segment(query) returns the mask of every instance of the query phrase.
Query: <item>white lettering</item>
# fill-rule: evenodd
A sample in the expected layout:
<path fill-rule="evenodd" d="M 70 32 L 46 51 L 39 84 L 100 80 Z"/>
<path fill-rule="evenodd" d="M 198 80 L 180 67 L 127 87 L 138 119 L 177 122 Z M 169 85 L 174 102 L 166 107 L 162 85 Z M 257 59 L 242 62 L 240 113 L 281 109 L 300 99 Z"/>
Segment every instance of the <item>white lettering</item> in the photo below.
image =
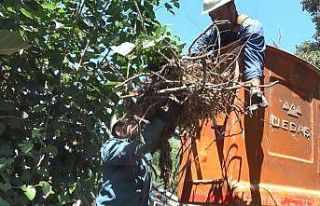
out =
<path fill-rule="evenodd" d="M 282 128 L 286 130 L 289 130 L 289 121 L 285 120 L 282 120 Z"/>
<path fill-rule="evenodd" d="M 305 127 L 305 129 L 304 136 L 309 139 L 311 136 L 311 132 L 309 128 Z"/>
<path fill-rule="evenodd" d="M 271 113 L 270 119 L 270 123 L 271 121 L 272 126 L 279 128 L 280 128 L 280 118 L 279 118 L 276 116 L 272 114 Z"/>
<path fill-rule="evenodd" d="M 296 132 L 297 130 L 297 126 L 294 122 L 290 122 L 290 131 L 292 132 Z"/>
<path fill-rule="evenodd" d="M 284 119 L 282 119 L 273 114 L 271 114 L 270 117 L 270 123 L 272 127 L 276 128 L 280 128 L 284 130 L 299 134 L 300 134 L 304 137 L 309 139 L 311 136 L 311 132 L 310 128 L 299 124 L 297 124 L 294 122 L 289 121 Z"/>

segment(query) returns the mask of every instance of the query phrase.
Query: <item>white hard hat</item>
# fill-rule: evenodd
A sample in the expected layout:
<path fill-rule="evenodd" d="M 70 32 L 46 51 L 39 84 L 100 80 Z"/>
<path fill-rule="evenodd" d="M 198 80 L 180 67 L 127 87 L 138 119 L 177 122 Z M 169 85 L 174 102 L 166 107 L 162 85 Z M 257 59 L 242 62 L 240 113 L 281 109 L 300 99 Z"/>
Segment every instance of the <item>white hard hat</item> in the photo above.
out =
<path fill-rule="evenodd" d="M 203 10 L 202 14 L 206 14 L 224 5 L 229 2 L 234 1 L 232 0 L 203 0 Z"/>

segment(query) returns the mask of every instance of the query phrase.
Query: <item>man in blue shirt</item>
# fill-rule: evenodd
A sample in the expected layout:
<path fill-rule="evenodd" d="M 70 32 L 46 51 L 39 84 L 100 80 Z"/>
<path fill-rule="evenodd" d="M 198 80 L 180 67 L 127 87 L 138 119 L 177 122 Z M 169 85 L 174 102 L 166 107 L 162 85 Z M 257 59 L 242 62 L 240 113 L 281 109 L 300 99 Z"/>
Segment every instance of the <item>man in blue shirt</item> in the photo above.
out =
<path fill-rule="evenodd" d="M 220 24 L 216 24 L 220 32 L 219 34 L 221 42 L 219 44 L 217 39 L 218 33 L 213 27 L 201 36 L 196 42 L 192 52 L 194 54 L 199 54 L 204 51 L 205 52 L 216 49 L 220 46 L 222 47 L 232 42 L 240 39 L 245 42 L 243 50 L 244 64 L 243 77 L 245 81 L 250 81 L 252 86 L 250 92 L 250 111 L 256 110 L 260 107 L 266 107 L 269 105 L 260 88 L 260 82 L 263 77 L 263 72 L 265 56 L 265 40 L 261 23 L 245 15 L 238 15 L 234 1 L 235 0 L 204 0 L 203 14 L 209 14 L 209 15 L 214 23 L 219 22 L 227 22 Z"/>
<path fill-rule="evenodd" d="M 146 124 L 141 133 L 145 142 L 144 144 L 140 139 L 139 133 L 136 122 L 130 122 L 122 120 L 118 121 L 112 128 L 112 134 L 114 137 L 105 142 L 101 149 L 103 181 L 99 195 L 96 200 L 97 206 L 147 206 L 151 187 L 151 169 L 150 167 L 152 156 L 159 144 L 161 134 L 164 128 L 172 122 L 180 112 L 180 105 L 172 103 L 168 111 L 159 110 L 153 118 L 150 118 L 150 123 Z"/>

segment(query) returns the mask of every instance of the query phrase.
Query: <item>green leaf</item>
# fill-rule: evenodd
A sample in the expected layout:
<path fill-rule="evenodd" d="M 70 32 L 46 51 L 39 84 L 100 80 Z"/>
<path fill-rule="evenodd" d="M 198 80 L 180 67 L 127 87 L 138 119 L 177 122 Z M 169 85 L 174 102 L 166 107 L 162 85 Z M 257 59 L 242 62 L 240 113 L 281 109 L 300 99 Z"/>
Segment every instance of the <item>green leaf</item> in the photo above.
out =
<path fill-rule="evenodd" d="M 36 189 L 31 185 L 25 186 L 27 185 L 23 185 L 22 187 L 21 185 L 21 190 L 25 192 L 24 193 L 27 197 L 29 200 L 33 200 L 35 198 L 36 194 Z"/>
<path fill-rule="evenodd" d="M 23 8 L 21 8 L 20 11 L 24 16 L 30 19 L 34 19 L 33 18 L 30 12 Z"/>
<path fill-rule="evenodd" d="M 5 30 L 0 30 L 0 54 L 3 54 L 10 55 L 15 52 L 27 47 L 27 45 L 23 40 L 17 33 Z"/>
<path fill-rule="evenodd" d="M 29 182 L 31 179 L 32 174 L 31 174 L 30 170 L 26 170 L 26 169 L 22 171 L 21 178 L 24 182 Z"/>
<path fill-rule="evenodd" d="M 42 129 L 40 128 L 33 128 L 32 131 L 32 137 L 37 138 L 41 136 L 41 133 Z"/>
<path fill-rule="evenodd" d="M 50 194 L 55 194 L 53 190 L 52 191 L 52 187 L 48 182 L 44 181 L 42 181 L 38 184 L 41 186 L 43 194 L 44 194 L 44 198 L 46 199 Z"/>
<path fill-rule="evenodd" d="M 0 173 L 1 175 L 1 170 L 3 169 L 7 169 L 6 168 L 11 166 L 11 164 L 15 161 L 11 158 L 0 158 Z"/>
<path fill-rule="evenodd" d="M 69 193 L 71 194 L 76 190 L 77 184 L 78 183 L 73 183 L 69 185 Z"/>
<path fill-rule="evenodd" d="M 4 191 L 5 192 L 9 191 L 11 188 L 12 188 L 10 183 L 0 183 L 0 190 Z"/>
<path fill-rule="evenodd" d="M 147 40 L 145 41 L 144 41 L 142 45 L 143 49 L 148 49 L 146 48 L 154 47 L 156 45 L 154 40 Z"/>
<path fill-rule="evenodd" d="M 180 8 L 180 6 L 179 1 L 176 1 L 173 3 L 176 8 Z"/>
<path fill-rule="evenodd" d="M 44 152 L 54 155 L 54 156 L 57 155 L 58 151 L 56 146 L 52 145 L 48 145 L 44 148 Z"/>
<path fill-rule="evenodd" d="M 70 74 L 66 73 L 67 74 L 63 74 L 61 78 L 62 83 L 66 84 L 70 82 L 71 82 L 72 78 L 72 76 Z"/>
<path fill-rule="evenodd" d="M 42 6 L 41 7 L 45 9 L 52 10 L 54 10 L 56 7 L 56 5 L 51 3 L 44 3 L 40 5 Z"/>
<path fill-rule="evenodd" d="M 110 81 L 105 84 L 107 86 L 115 86 L 121 83 L 122 82 L 118 82 Z"/>
<path fill-rule="evenodd" d="M 2 198 L 0 196 L 0 205 L 3 206 L 10 206 L 10 204 Z"/>
<path fill-rule="evenodd" d="M 123 27 L 123 23 L 119 21 L 116 21 L 115 24 L 116 28 L 122 28 Z"/>
<path fill-rule="evenodd" d="M 30 153 L 31 150 L 33 149 L 34 145 L 32 142 L 25 142 L 27 141 L 24 142 L 19 144 L 19 146 L 23 153 L 27 154 Z"/>
<path fill-rule="evenodd" d="M 175 14 L 173 12 L 173 8 L 171 4 L 167 3 L 165 3 L 165 7 L 167 10 L 168 11 L 173 14 Z"/>

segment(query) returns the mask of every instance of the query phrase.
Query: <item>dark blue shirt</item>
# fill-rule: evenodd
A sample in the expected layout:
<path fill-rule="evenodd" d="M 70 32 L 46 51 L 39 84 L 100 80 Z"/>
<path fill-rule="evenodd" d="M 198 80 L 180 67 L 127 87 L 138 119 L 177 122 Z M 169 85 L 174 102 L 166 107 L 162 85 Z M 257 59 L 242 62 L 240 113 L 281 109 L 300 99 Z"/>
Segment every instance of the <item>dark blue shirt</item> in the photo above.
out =
<path fill-rule="evenodd" d="M 251 18 L 247 18 L 240 26 L 239 24 L 239 30 L 235 32 L 230 31 L 221 33 L 221 46 L 224 46 L 236 40 L 242 39 L 245 43 L 243 50 L 244 60 L 244 70 L 243 75 L 245 80 L 250 80 L 254 78 L 259 78 L 263 77 L 263 72 L 265 57 L 264 53 L 266 48 L 264 35 L 262 26 L 260 22 Z M 195 44 L 192 51 L 193 54 L 198 54 L 205 50 L 205 51 L 209 51 L 217 47 L 217 33 L 215 29 L 211 29 L 200 37 Z"/>
<path fill-rule="evenodd" d="M 131 139 L 117 139 L 113 138 L 104 143 L 101 150 L 103 177 L 103 183 L 99 195 L 96 200 L 97 206 L 147 206 L 149 196 L 151 181 L 151 173 L 150 169 L 151 153 L 154 152 L 156 147 L 160 141 L 160 135 L 165 125 L 163 121 L 159 119 L 156 119 L 147 125 L 143 132 L 146 143 L 144 146 L 135 138 Z"/>

